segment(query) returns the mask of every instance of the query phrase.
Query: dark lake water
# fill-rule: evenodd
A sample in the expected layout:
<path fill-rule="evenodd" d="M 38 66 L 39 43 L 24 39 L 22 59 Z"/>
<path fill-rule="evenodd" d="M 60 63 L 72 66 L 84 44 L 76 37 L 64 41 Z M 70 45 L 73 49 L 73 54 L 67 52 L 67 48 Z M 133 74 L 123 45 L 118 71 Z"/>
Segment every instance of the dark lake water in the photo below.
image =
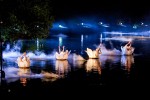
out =
<path fill-rule="evenodd" d="M 81 35 L 74 37 L 68 37 L 61 34 L 56 36 L 54 35 L 48 39 L 44 40 L 36 39 L 38 40 L 21 40 L 17 41 L 12 45 L 5 45 L 5 49 L 3 51 L 3 56 L 4 60 L 2 68 L 5 72 L 5 78 L 1 79 L 2 92 L 1 95 L 11 96 L 15 95 L 26 96 L 58 96 L 60 95 L 67 96 L 69 92 L 72 96 L 76 96 L 83 95 L 84 92 L 86 96 L 87 95 L 102 93 L 104 94 L 111 93 L 116 89 L 118 94 L 120 90 L 130 92 L 139 91 L 139 89 L 148 90 L 149 83 L 150 77 L 149 73 L 150 57 L 150 38 L 146 38 L 136 37 L 135 36 L 131 37 L 108 37 L 102 38 L 102 34 L 90 35 Z M 122 56 L 115 53 L 111 56 L 109 52 L 115 52 L 112 50 L 119 50 L 120 52 L 120 47 L 125 44 L 128 40 L 132 40 L 132 45 L 135 49 L 133 56 Z M 31 64 L 30 68 L 26 69 L 20 69 L 15 61 L 23 52 L 27 52 L 27 54 L 31 60 Z M 89 59 L 85 51 L 87 47 L 92 49 L 96 49 L 100 44 L 101 42 L 106 49 L 103 49 L 99 59 Z M 68 60 L 55 60 L 55 52 L 58 51 L 58 45 L 63 46 L 68 50 L 71 50 Z M 74 58 L 74 54 L 78 54 L 82 56 L 86 61 L 79 61 Z"/>

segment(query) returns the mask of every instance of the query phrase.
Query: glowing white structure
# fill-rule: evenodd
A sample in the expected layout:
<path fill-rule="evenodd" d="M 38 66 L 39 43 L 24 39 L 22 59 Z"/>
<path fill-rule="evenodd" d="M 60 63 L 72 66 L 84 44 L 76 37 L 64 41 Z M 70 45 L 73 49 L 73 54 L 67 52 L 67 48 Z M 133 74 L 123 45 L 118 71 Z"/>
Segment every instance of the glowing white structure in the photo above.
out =
<path fill-rule="evenodd" d="M 24 54 L 22 55 L 21 56 L 17 58 L 17 63 L 20 68 L 29 68 L 30 66 L 30 58 L 26 56 L 26 53 L 22 53 Z"/>
<path fill-rule="evenodd" d="M 121 51 L 122 55 L 132 55 L 134 51 L 134 47 L 131 46 L 131 42 L 129 41 L 125 46 L 121 46 Z"/>
<path fill-rule="evenodd" d="M 87 49 L 85 52 L 88 54 L 89 58 L 99 58 L 99 54 L 101 54 L 101 52 L 100 48 L 95 49 L 97 50 L 92 50 L 88 48 Z"/>
<path fill-rule="evenodd" d="M 63 45 L 63 50 L 60 49 L 60 45 L 59 47 L 59 52 L 55 52 L 57 53 L 55 55 L 57 60 L 67 60 L 69 55 L 71 51 L 66 50 L 65 52 L 64 47 Z"/>

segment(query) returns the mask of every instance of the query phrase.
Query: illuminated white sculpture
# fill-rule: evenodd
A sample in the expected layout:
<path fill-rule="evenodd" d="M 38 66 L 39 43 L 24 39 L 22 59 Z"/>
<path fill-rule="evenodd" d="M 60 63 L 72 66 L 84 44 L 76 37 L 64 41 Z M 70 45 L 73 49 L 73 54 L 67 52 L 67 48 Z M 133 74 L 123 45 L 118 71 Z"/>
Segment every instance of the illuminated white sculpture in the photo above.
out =
<path fill-rule="evenodd" d="M 30 58 L 26 56 L 26 53 L 22 53 L 24 54 L 22 55 L 21 56 L 17 58 L 17 63 L 20 68 L 26 68 L 30 67 Z"/>
<path fill-rule="evenodd" d="M 60 49 L 60 45 L 59 47 L 59 52 L 55 52 L 57 53 L 55 55 L 57 60 L 64 60 L 68 59 L 68 57 L 71 51 L 65 50 L 67 51 L 64 51 L 64 47 L 63 45 L 63 50 Z"/>
<path fill-rule="evenodd" d="M 101 52 L 100 48 L 95 49 L 97 50 L 92 50 L 88 48 L 87 49 L 85 52 L 88 54 L 89 58 L 99 58 L 99 54 L 101 54 Z"/>
<path fill-rule="evenodd" d="M 134 51 L 134 49 L 131 45 L 131 44 L 130 40 L 125 46 L 121 46 L 121 51 L 122 55 L 132 55 Z"/>

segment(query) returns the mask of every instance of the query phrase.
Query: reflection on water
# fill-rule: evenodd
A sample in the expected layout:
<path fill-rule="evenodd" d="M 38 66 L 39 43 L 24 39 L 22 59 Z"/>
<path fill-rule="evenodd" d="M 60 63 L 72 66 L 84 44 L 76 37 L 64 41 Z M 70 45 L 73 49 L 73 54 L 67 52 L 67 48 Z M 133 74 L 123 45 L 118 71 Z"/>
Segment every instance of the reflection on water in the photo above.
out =
<path fill-rule="evenodd" d="M 41 78 L 43 82 L 44 81 L 49 82 L 50 81 L 51 82 L 56 81 L 59 77 L 59 75 L 51 72 L 42 71 L 41 73 L 43 77 Z"/>
<path fill-rule="evenodd" d="M 22 77 L 23 76 L 27 76 L 31 74 L 31 69 L 29 68 L 19 68 L 18 75 Z"/>
<path fill-rule="evenodd" d="M 5 67 L 7 68 L 3 68 L 3 69 L 5 73 L 5 79 L 7 83 L 14 82 L 18 80 L 19 79 L 18 74 L 19 69 L 15 67 Z"/>
<path fill-rule="evenodd" d="M 27 82 L 28 79 L 39 78 L 43 80 L 44 81 L 54 81 L 59 78 L 59 75 L 56 74 L 51 72 L 43 71 L 42 71 L 39 73 L 33 73 L 31 69 L 29 68 L 21 68 L 11 67 L 7 67 L 2 70 L 4 70 L 6 75 L 5 76 L 5 81 L 6 79 L 7 83 L 14 82 L 18 80 L 20 80 L 20 83 L 24 85 L 22 86 L 26 86 Z M 35 72 L 34 69 L 32 70 Z"/>
<path fill-rule="evenodd" d="M 20 77 L 20 83 L 24 86 L 26 86 L 27 82 L 27 78 L 23 77 Z"/>
<path fill-rule="evenodd" d="M 31 72 L 30 68 L 19 68 L 18 75 L 19 77 L 20 75 L 20 83 L 24 86 L 26 86 L 27 82 L 27 76 L 30 76 Z"/>
<path fill-rule="evenodd" d="M 98 72 L 96 73 L 101 74 L 101 63 L 100 65 L 99 59 L 88 59 L 87 63 L 86 64 L 86 71 L 89 72 Z"/>
<path fill-rule="evenodd" d="M 105 64 L 109 62 L 109 63 L 114 64 L 118 63 L 119 61 L 120 63 L 120 58 L 122 57 L 118 56 L 112 56 L 106 55 L 108 56 L 102 55 L 101 54 L 100 60 L 103 68 L 104 66 L 105 68 Z"/>
<path fill-rule="evenodd" d="M 61 76 L 63 77 L 69 72 L 69 68 L 70 66 L 68 62 L 68 60 L 56 60 L 55 67 L 56 73 Z"/>
<path fill-rule="evenodd" d="M 121 56 L 121 62 L 122 66 L 125 66 L 125 71 L 126 69 L 129 73 L 131 68 L 131 67 L 134 62 L 134 58 L 132 54 L 131 56 Z"/>
<path fill-rule="evenodd" d="M 120 50 L 120 46 L 123 44 L 122 40 L 114 40 L 116 41 L 111 40 L 114 47 L 110 49 L 108 41 L 103 40 L 104 47 L 100 50 L 102 50 L 102 55 L 99 56 L 99 59 L 88 59 L 88 56 L 85 51 L 81 52 L 82 50 L 86 50 L 87 47 L 94 49 L 96 44 L 96 46 L 100 44 L 98 39 L 97 37 L 93 37 L 91 38 L 87 36 L 83 36 L 81 40 L 80 39 L 81 37 L 78 39 L 67 38 L 63 40 L 63 44 L 61 45 L 65 45 L 71 52 L 70 57 L 66 60 L 55 60 L 55 56 L 56 51 L 57 50 L 53 49 L 58 47 L 59 41 L 55 41 L 55 39 L 49 40 L 45 40 L 41 43 L 43 43 L 43 51 L 39 45 L 39 52 L 36 53 L 28 48 L 28 47 L 24 47 L 27 52 L 27 54 L 31 59 L 31 67 L 28 69 L 20 69 L 15 62 L 18 56 L 20 56 L 21 52 L 21 51 L 14 51 L 8 50 L 4 52 L 3 53 L 4 61 L 2 70 L 3 69 L 5 72 L 5 79 L 7 83 L 14 83 L 18 84 L 18 82 L 22 84 L 27 87 L 29 82 L 30 85 L 35 83 L 31 80 L 34 79 L 38 79 L 42 83 L 55 81 L 60 78 L 67 78 L 67 82 L 65 79 L 66 84 L 69 81 L 74 81 L 69 83 L 72 87 L 73 86 L 71 83 L 75 82 L 74 84 L 79 81 L 84 83 L 84 85 L 89 86 L 90 80 L 88 79 L 94 79 L 92 80 L 94 82 L 99 81 L 97 82 L 103 81 L 103 83 L 107 85 L 113 83 L 119 85 L 117 84 L 124 84 L 128 82 L 130 82 L 124 77 L 128 77 L 123 73 L 127 71 L 126 70 L 132 74 L 127 74 L 130 76 L 131 80 L 138 79 L 140 75 L 140 79 L 143 79 L 143 76 L 148 76 L 150 74 L 144 72 L 146 68 L 147 67 L 140 66 L 144 64 L 149 64 L 150 51 L 149 53 L 150 48 L 149 44 L 150 40 L 133 40 L 133 44 L 135 48 L 135 52 L 136 56 L 124 56 L 118 55 L 121 53 L 117 50 Z M 35 45 L 36 46 L 34 42 L 32 41 L 27 41 L 29 42 L 23 44 L 22 46 L 26 45 L 30 45 L 29 47 L 31 47 Z M 133 65 L 134 62 L 134 66 L 135 65 L 133 69 L 135 71 L 130 71 Z M 82 60 L 80 56 L 79 57 L 80 54 L 86 60 Z M 87 72 L 90 76 L 87 80 Z M 120 79 L 124 80 L 123 83 L 120 82 Z M 95 77 L 95 75 L 99 77 L 100 74 L 101 78 L 99 78 Z M 122 70 L 121 66 L 123 66 L 125 70 Z M 74 56 L 73 53 L 79 54 Z M 93 74 L 93 72 L 97 73 L 99 74 Z M 75 68 L 77 69 L 75 70 L 71 70 Z M 145 75 L 141 75 L 142 72 Z M 24 51 L 22 49 L 22 52 L 26 52 Z M 136 73 L 140 71 L 141 73 Z M 149 79 L 147 77 L 144 79 Z M 32 43 L 32 45 L 29 44 Z M 142 55 L 137 55 L 140 54 Z M 77 77 L 80 76 L 82 77 Z M 59 80 L 58 83 L 60 82 Z M 11 88 L 11 84 L 10 85 Z"/>
<path fill-rule="evenodd" d="M 76 68 L 82 68 L 83 67 L 85 62 L 87 61 L 83 60 L 73 60 L 73 66 Z"/>
<path fill-rule="evenodd" d="M 46 61 L 48 60 L 43 60 L 35 59 L 37 60 L 33 59 L 35 60 L 31 60 L 31 66 L 38 66 L 42 68 L 45 67 L 48 62 Z"/>

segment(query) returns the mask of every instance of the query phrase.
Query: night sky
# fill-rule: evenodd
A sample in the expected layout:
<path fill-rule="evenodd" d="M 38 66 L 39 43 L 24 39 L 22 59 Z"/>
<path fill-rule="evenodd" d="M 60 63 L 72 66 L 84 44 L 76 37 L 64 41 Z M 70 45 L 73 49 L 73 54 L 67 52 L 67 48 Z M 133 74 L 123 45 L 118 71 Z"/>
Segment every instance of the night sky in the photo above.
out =
<path fill-rule="evenodd" d="M 97 16 L 106 18 L 112 16 L 110 17 L 119 18 L 128 18 L 132 21 L 145 20 L 149 19 L 150 13 L 150 6 L 148 0 L 53 0 L 53 8 L 54 14 L 57 20 L 58 19 L 66 18 L 64 19 L 71 18 L 78 16 Z"/>

